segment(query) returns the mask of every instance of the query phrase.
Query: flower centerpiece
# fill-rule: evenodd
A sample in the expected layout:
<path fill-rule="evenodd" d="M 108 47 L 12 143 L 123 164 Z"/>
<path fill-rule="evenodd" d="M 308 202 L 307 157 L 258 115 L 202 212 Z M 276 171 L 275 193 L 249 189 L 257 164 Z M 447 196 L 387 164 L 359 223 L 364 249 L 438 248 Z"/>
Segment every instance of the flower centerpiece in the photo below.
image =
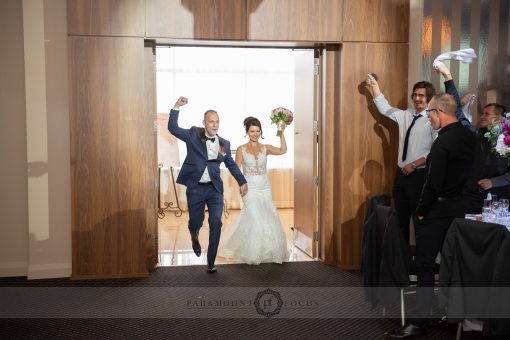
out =
<path fill-rule="evenodd" d="M 276 124 L 278 130 L 277 132 L 277 136 L 280 137 L 283 135 L 283 131 L 286 126 L 291 124 L 293 120 L 293 114 L 289 109 L 281 107 L 279 107 L 272 110 L 270 118 L 271 118 L 271 122 L 272 124 Z"/>
<path fill-rule="evenodd" d="M 488 139 L 491 145 L 493 151 L 500 155 L 501 157 L 510 159 L 510 113 L 505 113 L 504 115 L 498 123 L 494 125 L 490 125 L 487 127 L 487 131 L 483 136 Z"/>

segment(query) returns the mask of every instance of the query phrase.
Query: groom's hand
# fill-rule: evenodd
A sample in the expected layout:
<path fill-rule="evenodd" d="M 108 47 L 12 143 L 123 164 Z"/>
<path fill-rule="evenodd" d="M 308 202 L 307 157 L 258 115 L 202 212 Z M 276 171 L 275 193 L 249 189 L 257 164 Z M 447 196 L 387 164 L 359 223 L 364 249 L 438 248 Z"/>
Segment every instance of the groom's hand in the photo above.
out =
<path fill-rule="evenodd" d="M 177 101 L 174 106 L 174 108 L 180 108 L 178 107 L 183 106 L 187 104 L 188 103 L 188 99 L 185 97 L 181 96 Z"/>
<path fill-rule="evenodd" d="M 244 185 L 240 186 L 240 192 L 241 196 L 245 196 L 248 190 L 248 188 L 247 184 L 242 184 Z"/>

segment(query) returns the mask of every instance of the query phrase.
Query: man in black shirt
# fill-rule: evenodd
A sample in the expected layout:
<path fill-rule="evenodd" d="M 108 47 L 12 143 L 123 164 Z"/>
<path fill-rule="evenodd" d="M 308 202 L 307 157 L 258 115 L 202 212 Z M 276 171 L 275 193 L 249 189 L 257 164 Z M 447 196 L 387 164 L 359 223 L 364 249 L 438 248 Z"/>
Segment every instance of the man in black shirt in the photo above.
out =
<path fill-rule="evenodd" d="M 463 190 L 462 200 L 465 208 L 465 213 L 476 214 L 481 213 L 484 198 L 486 198 L 489 191 L 501 198 L 508 198 L 508 187 L 510 184 L 510 168 L 507 160 L 491 150 L 491 146 L 488 140 L 484 135 L 488 130 L 488 126 L 498 124 L 505 112 L 505 107 L 496 103 L 487 104 L 483 109 L 483 113 L 480 117 L 476 128 L 472 126 L 470 122 L 463 113 L 461 108 L 459 96 L 448 68 L 443 64 L 436 70 L 442 74 L 445 80 L 445 84 L 446 92 L 453 95 L 457 102 L 457 116 L 460 122 L 471 130 L 476 134 L 476 145 L 474 153 L 473 164 L 469 172 L 468 180 Z"/>
<path fill-rule="evenodd" d="M 491 103 L 484 107 L 482 116 L 480 118 L 476 132 L 477 143 L 475 152 L 473 165 L 471 169 L 469 178 L 463 194 L 463 200 L 465 207 L 467 213 L 480 213 L 483 205 L 483 200 L 487 195 L 488 192 L 498 195 L 499 198 L 508 198 L 508 188 L 510 176 L 508 162 L 507 160 L 496 153 L 492 152 L 490 142 L 483 135 L 488 131 L 487 127 L 498 123 L 505 112 L 505 108 L 501 104 Z"/>
<path fill-rule="evenodd" d="M 465 215 L 461 199 L 462 191 L 467 181 L 468 172 L 464 170 L 471 167 L 476 140 L 474 134 L 460 123 L 456 116 L 457 104 L 453 96 L 443 93 L 432 98 L 428 105 L 427 113 L 429 121 L 434 129 L 440 129 L 438 137 L 434 142 L 427 158 L 426 179 L 417 209 L 415 213 L 418 222 L 416 226 L 416 243 L 415 266 L 417 277 L 417 303 L 411 314 L 413 319 L 401 328 L 387 333 L 389 338 L 403 339 L 426 334 L 425 327 L 426 319 L 430 311 L 433 294 L 434 278 L 434 267 L 435 259 L 442 246 L 447 231 L 453 219 Z"/>

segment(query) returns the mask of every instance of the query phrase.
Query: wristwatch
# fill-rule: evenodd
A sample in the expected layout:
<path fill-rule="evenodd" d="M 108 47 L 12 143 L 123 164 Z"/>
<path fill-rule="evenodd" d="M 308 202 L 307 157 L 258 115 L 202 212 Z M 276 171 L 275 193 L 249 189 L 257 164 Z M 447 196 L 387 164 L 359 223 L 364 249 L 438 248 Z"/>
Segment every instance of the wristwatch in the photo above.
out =
<path fill-rule="evenodd" d="M 413 168 L 413 169 L 417 169 L 417 167 L 415 163 L 411 163 L 411 164 Z"/>

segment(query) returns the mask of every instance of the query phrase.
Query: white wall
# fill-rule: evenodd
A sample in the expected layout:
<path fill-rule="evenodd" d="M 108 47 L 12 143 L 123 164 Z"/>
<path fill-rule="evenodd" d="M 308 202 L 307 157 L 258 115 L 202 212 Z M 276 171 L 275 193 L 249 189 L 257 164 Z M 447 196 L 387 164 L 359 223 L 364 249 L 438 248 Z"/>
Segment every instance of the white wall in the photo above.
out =
<path fill-rule="evenodd" d="M 26 168 L 27 153 L 26 130 L 25 97 L 22 5 L 22 1 L 12 0 L 5 0 L 0 2 L 0 63 L 0 225 L 0 276 L 13 276 L 26 275 L 28 260 L 27 175 Z"/>
<path fill-rule="evenodd" d="M 12 89 L 12 83 L 19 84 L 5 100 L 1 100 L 2 120 L 0 135 L 11 136 L 8 144 L 2 142 L 2 161 L 16 155 L 15 162 L 9 162 L 7 167 L 2 166 L 0 176 L 8 189 L 0 193 L 2 201 L 10 203 L 1 205 L 2 227 L 0 241 L 0 276 L 12 276 L 25 275 L 29 278 L 69 277 L 71 270 L 71 210 L 68 93 L 66 6 L 66 0 L 29 1 L 9 1 L 1 1 L 0 8 L 2 26 L 7 25 L 5 33 L 2 27 L 3 46 L 16 45 L 17 49 L 1 50 L 11 58 L 2 59 L 2 68 L 10 71 L 10 78 L 0 77 L 0 87 Z M 11 105 L 15 105 L 11 113 L 5 116 Z"/>

